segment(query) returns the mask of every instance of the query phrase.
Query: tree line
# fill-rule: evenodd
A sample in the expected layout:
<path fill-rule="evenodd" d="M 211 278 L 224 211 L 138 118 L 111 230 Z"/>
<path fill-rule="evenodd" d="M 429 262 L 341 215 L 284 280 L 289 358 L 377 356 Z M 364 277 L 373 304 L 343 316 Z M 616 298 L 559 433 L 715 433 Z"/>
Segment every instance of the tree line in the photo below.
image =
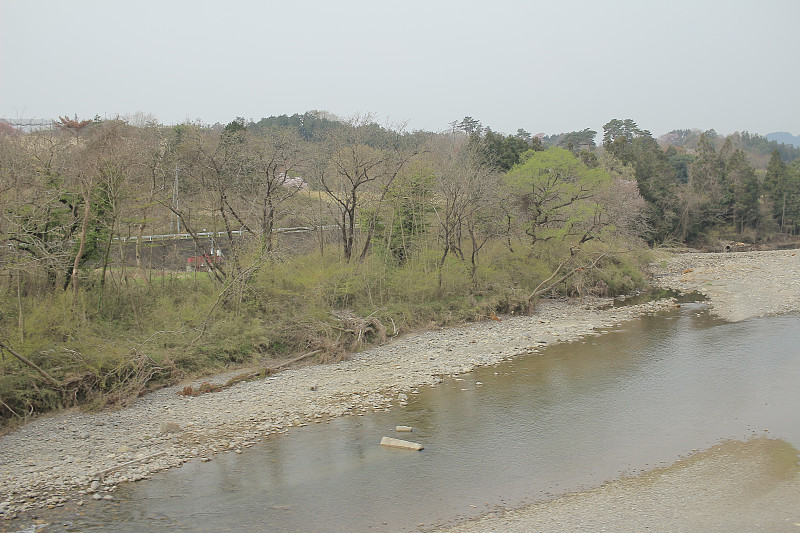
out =
<path fill-rule="evenodd" d="M 452 123 L 452 127 L 470 135 L 471 142 L 481 146 L 489 161 L 506 172 L 518 164 L 526 151 L 560 147 L 569 151 L 589 168 L 602 168 L 628 177 L 636 182 L 639 193 L 647 203 L 647 230 L 641 234 L 650 244 L 683 243 L 694 245 L 711 245 L 720 238 L 753 242 L 770 239 L 778 235 L 796 235 L 800 227 L 800 148 L 772 141 L 747 131 L 722 137 L 713 130 L 675 130 L 657 139 L 630 119 L 613 119 L 604 125 L 601 146 L 596 145 L 597 132 L 591 129 L 532 137 L 522 128 L 514 135 L 497 134 L 470 116 Z"/>
<path fill-rule="evenodd" d="M 765 169 L 756 169 L 751 136 L 721 138 L 704 131 L 693 145 L 688 133 L 673 144 L 660 142 L 629 119 L 606 123 L 600 146 L 592 129 L 546 136 L 519 130 L 513 136 L 495 132 L 468 116 L 444 132 L 405 131 L 403 125 L 380 125 L 369 115 L 340 119 L 319 111 L 250 121 L 238 118 L 225 125 L 193 123 L 165 126 L 153 121 L 59 119 L 52 130 L 22 134 L 5 127 L 0 137 L 0 350 L 9 355 L 0 361 L 0 418 L 19 418 L 72 403 L 120 401 L 187 374 L 306 351 L 330 359 L 407 329 L 510 313 L 529 313 L 544 294 L 621 294 L 643 287 L 647 243 L 698 242 L 712 238 L 760 239 L 775 233 L 796 233 L 800 219 L 799 165 L 773 150 Z M 145 235 L 181 233 L 202 250 L 211 231 L 225 252 L 225 261 L 207 261 L 208 272 L 157 271 L 148 264 Z M 298 251 L 275 230 L 283 225 L 315 228 L 313 250 Z M 134 260 L 126 260 L 126 246 L 135 246 Z M 336 227 L 334 240 L 320 228 Z"/>

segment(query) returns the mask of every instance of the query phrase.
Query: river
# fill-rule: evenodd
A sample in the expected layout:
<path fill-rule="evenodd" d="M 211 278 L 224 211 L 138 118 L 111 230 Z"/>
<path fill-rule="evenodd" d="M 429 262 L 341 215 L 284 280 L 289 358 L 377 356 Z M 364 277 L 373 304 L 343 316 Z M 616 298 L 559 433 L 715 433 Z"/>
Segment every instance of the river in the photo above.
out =
<path fill-rule="evenodd" d="M 408 405 L 380 413 L 345 417 L 292 430 L 288 435 L 274 436 L 241 454 L 220 454 L 208 463 L 195 461 L 142 482 L 117 488 L 114 502 L 90 502 L 77 513 L 67 513 L 50 520 L 46 531 L 255 531 L 414 531 L 599 485 L 604 481 L 671 463 L 688 454 L 727 439 L 741 439 L 765 434 L 800 447 L 800 317 L 788 315 L 727 324 L 709 317 L 702 304 L 694 303 L 673 311 L 628 322 L 616 330 L 477 370 L 410 394 Z M 426 446 L 420 453 L 378 446 L 383 435 L 413 440 Z M 395 425 L 413 426 L 413 433 L 394 433 Z"/>

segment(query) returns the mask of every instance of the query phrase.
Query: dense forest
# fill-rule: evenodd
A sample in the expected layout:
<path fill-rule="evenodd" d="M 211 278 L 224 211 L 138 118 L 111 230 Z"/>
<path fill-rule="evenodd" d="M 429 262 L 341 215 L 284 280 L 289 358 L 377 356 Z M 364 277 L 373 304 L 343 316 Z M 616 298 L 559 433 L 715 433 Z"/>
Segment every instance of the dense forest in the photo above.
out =
<path fill-rule="evenodd" d="M 169 126 L 146 120 L 85 120 L 63 117 L 49 129 L 24 134 L 4 124 L 0 131 L 0 420 L 22 420 L 48 410 L 80 404 L 122 403 L 149 389 L 231 365 L 265 365 L 300 354 L 312 354 L 323 363 L 410 329 L 533 311 L 538 298 L 553 295 L 615 295 L 645 288 L 643 269 L 652 246 L 719 247 L 721 241 L 771 246 L 790 241 L 800 228 L 800 149 L 744 132 L 723 137 L 712 131 L 678 130 L 656 139 L 630 119 L 612 119 L 604 126 L 599 146 L 596 130 L 533 135 L 522 129 L 511 135 L 496 132 L 470 117 L 454 121 L 446 132 L 405 131 L 400 125 L 380 125 L 369 115 L 343 120 L 320 111 L 248 121 L 238 118 L 226 125 L 191 123 Z M 172 245 L 179 263 L 159 261 L 153 235 Z M 306 237 L 293 240 L 286 228 Z"/>

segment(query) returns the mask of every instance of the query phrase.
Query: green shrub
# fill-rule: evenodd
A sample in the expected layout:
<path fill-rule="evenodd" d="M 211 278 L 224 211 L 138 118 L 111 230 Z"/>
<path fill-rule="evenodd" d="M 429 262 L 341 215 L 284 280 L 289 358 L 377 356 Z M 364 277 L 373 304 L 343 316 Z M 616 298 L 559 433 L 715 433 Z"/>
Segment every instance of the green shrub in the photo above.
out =
<path fill-rule="evenodd" d="M 192 375 L 218 371 L 232 365 L 255 364 L 263 360 L 321 349 L 323 360 L 336 359 L 371 342 L 382 342 L 388 335 L 432 325 L 446 325 L 485 318 L 494 313 L 524 313 L 530 309 L 529 295 L 548 277 L 570 251 L 562 245 L 514 242 L 512 252 L 505 241 L 487 242 L 475 266 L 451 253 L 442 264 L 440 248 L 419 246 L 415 254 L 398 261 L 385 251 L 346 263 L 334 252 L 265 257 L 247 277 L 228 280 L 229 286 L 216 283 L 209 276 L 175 273 L 148 281 L 138 278 L 119 283 L 119 274 L 101 290 L 100 283 L 85 283 L 80 291 L 30 291 L 23 299 L 25 329 L 19 332 L 17 299 L 10 289 L 1 294 L 0 331 L 17 348 L 64 386 L 57 388 L 45 382 L 36 372 L 7 356 L 0 364 L 0 418 L 5 420 L 32 415 L 76 403 L 97 406 L 110 402 L 123 402 L 141 392 Z M 605 285 L 609 294 L 624 294 L 646 285 L 641 270 L 648 260 L 644 254 L 611 254 L 594 269 L 580 272 L 553 290 L 562 294 L 588 294 Z M 581 253 L 598 255 L 605 246 L 598 242 Z M 356 323 L 362 332 L 355 335 L 345 321 Z"/>

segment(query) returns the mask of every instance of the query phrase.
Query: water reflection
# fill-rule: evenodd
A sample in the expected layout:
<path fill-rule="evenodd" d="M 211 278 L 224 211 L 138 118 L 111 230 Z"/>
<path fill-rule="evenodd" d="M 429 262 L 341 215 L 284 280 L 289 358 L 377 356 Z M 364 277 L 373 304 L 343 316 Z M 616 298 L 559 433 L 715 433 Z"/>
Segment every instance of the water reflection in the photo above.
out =
<path fill-rule="evenodd" d="M 89 516 L 79 518 L 64 531 L 206 530 L 214 531 L 400 531 L 478 514 L 497 506 L 515 505 L 586 486 L 595 486 L 620 474 L 672 462 L 693 449 L 707 447 L 724 438 L 745 438 L 764 429 L 800 447 L 800 393 L 796 387 L 800 373 L 800 317 L 780 317 L 727 325 L 710 319 L 698 305 L 687 305 L 666 317 L 648 317 L 626 324 L 623 329 L 554 348 L 455 378 L 411 396 L 409 405 L 386 413 L 346 417 L 293 431 L 290 435 L 274 438 L 241 455 L 223 454 L 210 463 L 193 463 L 117 491 L 118 504 L 92 505 Z M 377 443 L 397 425 L 413 425 L 412 439 L 426 445 L 423 452 L 382 449 Z"/>

